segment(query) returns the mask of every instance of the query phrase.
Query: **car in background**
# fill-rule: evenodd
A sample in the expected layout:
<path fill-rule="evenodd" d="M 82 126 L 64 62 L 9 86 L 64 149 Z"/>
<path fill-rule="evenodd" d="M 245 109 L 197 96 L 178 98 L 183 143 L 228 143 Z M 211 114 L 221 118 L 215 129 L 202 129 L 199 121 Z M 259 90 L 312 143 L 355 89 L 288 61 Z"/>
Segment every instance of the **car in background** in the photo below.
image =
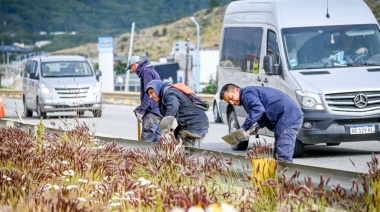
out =
<path fill-rule="evenodd" d="M 48 112 L 60 112 L 75 111 L 79 115 L 84 115 L 86 110 L 92 111 L 94 117 L 101 117 L 102 113 L 102 99 L 101 84 L 98 79 L 101 75 L 101 71 L 94 71 L 87 59 L 81 56 L 54 55 L 56 56 L 39 56 L 28 59 L 23 75 L 23 85 L 22 94 L 25 117 L 32 117 L 34 110 L 40 118 L 46 118 Z"/>

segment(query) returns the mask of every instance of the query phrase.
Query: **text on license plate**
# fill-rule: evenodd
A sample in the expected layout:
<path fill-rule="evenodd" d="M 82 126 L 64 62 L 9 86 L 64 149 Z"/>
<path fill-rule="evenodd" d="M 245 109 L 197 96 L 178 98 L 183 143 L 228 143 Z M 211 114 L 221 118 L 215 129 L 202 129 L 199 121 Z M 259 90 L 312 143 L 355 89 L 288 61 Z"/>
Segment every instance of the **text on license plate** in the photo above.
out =
<path fill-rule="evenodd" d="M 350 126 L 350 134 L 362 134 L 375 133 L 375 126 L 373 125 L 358 125 L 356 126 Z"/>

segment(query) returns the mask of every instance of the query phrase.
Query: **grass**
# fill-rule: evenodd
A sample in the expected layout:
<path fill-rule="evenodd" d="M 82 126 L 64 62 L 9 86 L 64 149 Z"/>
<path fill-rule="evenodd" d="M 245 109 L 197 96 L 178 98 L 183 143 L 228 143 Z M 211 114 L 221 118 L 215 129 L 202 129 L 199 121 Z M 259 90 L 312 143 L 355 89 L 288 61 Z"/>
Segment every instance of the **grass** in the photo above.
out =
<path fill-rule="evenodd" d="M 158 142 L 151 150 L 147 149 L 122 148 L 115 143 L 106 143 L 97 141 L 86 125 L 81 124 L 60 134 L 53 132 L 45 132 L 41 121 L 35 134 L 15 128 L 0 128 L 0 210 L 27 211 L 204 211 L 346 211 L 380 211 L 380 174 L 377 157 L 373 156 L 372 161 L 368 162 L 369 172 L 360 179 L 353 180 L 352 192 L 347 192 L 337 184 L 328 193 L 326 186 L 329 180 L 321 177 L 319 186 L 314 189 L 311 179 L 300 180 L 296 171 L 289 180 L 284 174 L 261 182 L 258 186 L 252 173 L 245 173 L 241 178 L 231 165 L 231 159 L 209 154 L 201 156 L 187 156 L 173 143 Z M 365 193 L 358 193 L 360 187 Z"/>

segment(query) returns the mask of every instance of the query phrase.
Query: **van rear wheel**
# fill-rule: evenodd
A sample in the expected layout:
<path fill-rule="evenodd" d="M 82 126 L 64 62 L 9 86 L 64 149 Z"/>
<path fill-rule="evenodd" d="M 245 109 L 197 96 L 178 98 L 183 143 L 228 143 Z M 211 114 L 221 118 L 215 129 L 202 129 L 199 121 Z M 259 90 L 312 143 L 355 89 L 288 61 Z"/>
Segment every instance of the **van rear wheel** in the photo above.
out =
<path fill-rule="evenodd" d="M 232 111 L 229 117 L 229 133 L 230 133 L 240 128 L 239 124 L 238 123 L 236 115 L 234 111 Z M 238 150 L 246 150 L 248 146 L 249 142 L 249 138 L 248 140 L 241 142 L 233 146 L 231 146 L 233 150 L 237 151 Z"/>

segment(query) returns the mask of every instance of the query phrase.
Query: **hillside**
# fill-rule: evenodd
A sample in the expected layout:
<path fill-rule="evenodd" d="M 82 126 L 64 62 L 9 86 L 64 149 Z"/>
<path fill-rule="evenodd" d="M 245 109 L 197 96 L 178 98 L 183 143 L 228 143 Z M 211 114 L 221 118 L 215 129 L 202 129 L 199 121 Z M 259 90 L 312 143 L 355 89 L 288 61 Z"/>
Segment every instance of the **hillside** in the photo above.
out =
<path fill-rule="evenodd" d="M 185 40 L 190 37 L 190 42 L 194 44 L 196 43 L 196 25 L 190 20 L 190 16 L 179 19 L 172 23 L 164 25 L 160 25 L 144 29 L 140 31 L 135 31 L 133 51 L 133 54 L 138 54 L 142 55 L 145 51 L 149 56 L 151 60 L 157 60 L 161 57 L 166 56 L 171 52 L 173 42 Z M 226 6 L 214 8 L 214 10 L 204 9 L 194 14 L 194 16 L 200 26 L 200 45 L 202 49 L 213 49 L 218 48 L 224 12 L 225 12 Z M 95 42 L 79 46 L 74 48 L 61 50 L 62 51 L 51 52 L 54 54 L 81 54 L 92 58 L 97 57 L 97 40 Z M 128 55 L 131 33 L 126 33 L 114 38 L 114 50 L 117 55 L 122 56 Z M 136 23 L 136 27 L 139 28 L 139 27 Z"/>
<path fill-rule="evenodd" d="M 187 39 L 189 37 L 191 43 L 196 44 L 196 25 L 190 20 L 188 16 L 169 24 L 163 24 L 145 29 L 135 32 L 133 54 L 137 54 L 142 55 L 146 52 L 149 56 L 150 60 L 157 60 L 161 57 L 167 56 L 171 51 L 172 44 L 175 42 Z M 200 26 L 200 45 L 201 49 L 217 49 L 219 46 L 220 37 L 223 18 L 227 5 L 219 7 L 217 7 L 211 10 L 209 9 L 204 9 L 194 14 L 193 14 Z M 81 54 L 91 58 L 97 58 L 97 41 L 83 45 L 77 47 L 54 52 L 52 54 Z M 122 56 L 128 56 L 130 33 L 126 33 L 114 38 L 114 50 L 117 55 Z M 378 20 L 380 20 L 380 3 L 375 0 L 364 0 L 372 10 Z M 141 28 L 137 23 L 136 28 Z"/>
<path fill-rule="evenodd" d="M 161 24 L 170 23 L 183 17 L 188 16 L 202 9 L 211 8 L 229 3 L 232 0 L 147 0 L 143 1 L 127 0 L 66 0 L 62 1 L 50 0 L 29 1 L 21 0 L 0 0 L 0 37 L 2 45 L 11 45 L 15 42 L 22 43 L 29 46 L 34 45 L 37 41 L 48 40 L 52 43 L 40 49 L 36 49 L 36 51 L 53 51 L 65 48 L 73 47 L 96 40 L 100 36 L 113 36 L 130 31 L 131 23 L 135 22 L 139 29 L 142 29 Z"/>

